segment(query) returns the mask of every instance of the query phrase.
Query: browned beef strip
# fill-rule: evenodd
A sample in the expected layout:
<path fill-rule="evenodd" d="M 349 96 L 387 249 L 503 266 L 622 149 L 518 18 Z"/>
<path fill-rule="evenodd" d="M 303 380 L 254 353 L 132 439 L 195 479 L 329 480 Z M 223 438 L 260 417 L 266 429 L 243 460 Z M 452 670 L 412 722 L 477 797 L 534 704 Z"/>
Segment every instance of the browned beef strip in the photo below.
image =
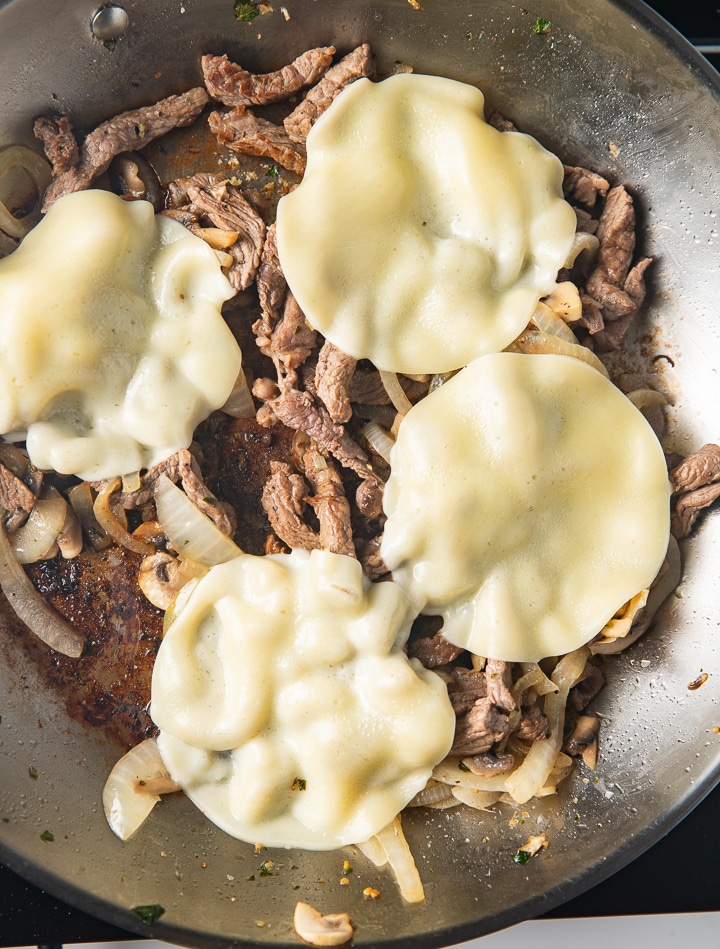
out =
<path fill-rule="evenodd" d="M 306 157 L 304 145 L 294 143 L 283 128 L 255 115 L 244 106 L 238 106 L 227 112 L 216 111 L 209 114 L 208 120 L 211 129 L 220 144 L 238 153 L 268 158 L 289 170 L 301 175 L 305 171 Z"/>
<path fill-rule="evenodd" d="M 356 472 L 363 480 L 356 495 L 356 501 L 361 512 L 371 519 L 381 514 L 383 484 L 369 463 L 367 456 L 342 427 L 334 422 L 325 408 L 309 393 L 290 388 L 281 389 L 275 387 L 277 393 L 274 398 L 268 399 L 268 403 L 279 420 L 292 429 L 305 432 L 319 447 L 323 452 L 332 454 L 343 466 Z M 253 388 L 256 394 L 261 390 Z"/>
<path fill-rule="evenodd" d="M 253 282 L 259 267 L 266 230 L 263 220 L 244 197 L 239 187 L 232 185 L 224 175 L 201 173 L 194 176 L 174 181 L 168 187 L 168 209 L 188 216 L 188 227 L 193 217 L 203 224 L 238 233 L 238 238 L 227 250 L 233 260 L 233 265 L 225 272 L 235 290 L 246 290 Z"/>
<path fill-rule="evenodd" d="M 181 94 L 164 99 L 153 105 L 121 113 L 99 126 L 85 138 L 80 150 L 80 160 L 53 179 L 46 192 L 43 211 L 47 210 L 58 198 L 66 194 L 88 188 L 92 181 L 107 170 L 113 158 L 123 152 L 141 149 L 151 142 L 175 128 L 189 125 L 196 119 L 209 100 L 206 89 L 198 87 Z"/>
<path fill-rule="evenodd" d="M 595 333 L 592 337 L 595 349 L 602 352 L 617 352 L 622 349 L 626 338 L 635 318 L 635 310 L 620 318 L 604 323 L 603 328 Z"/>
<path fill-rule="evenodd" d="M 689 534 L 699 514 L 720 496 L 720 482 L 715 482 L 701 487 L 680 496 L 676 503 L 672 520 L 671 531 L 674 537 L 681 539 Z"/>
<path fill-rule="evenodd" d="M 513 122 L 505 117 L 499 110 L 496 109 L 492 111 L 487 120 L 489 125 L 501 132 L 517 131 L 517 129 Z"/>
<path fill-rule="evenodd" d="M 290 97 L 306 86 L 315 84 L 324 74 L 331 64 L 336 50 L 331 46 L 308 50 L 280 70 L 265 74 L 254 75 L 228 59 L 227 55 L 218 56 L 204 55 L 201 61 L 206 89 L 212 98 L 220 101 L 227 106 L 248 105 L 264 105 Z"/>
<path fill-rule="evenodd" d="M 252 328 L 257 337 L 270 338 L 274 327 L 281 318 L 283 306 L 287 290 L 287 284 L 280 265 L 277 246 L 276 224 L 272 223 L 267 230 L 256 280 L 258 295 L 261 308 L 262 317 Z"/>
<path fill-rule="evenodd" d="M 448 694 L 456 715 L 464 714 L 472 708 L 477 700 L 487 696 L 487 684 L 485 678 L 484 670 L 466 669 L 460 665 L 449 670 L 451 679 L 448 683 Z"/>
<path fill-rule="evenodd" d="M 517 707 L 511 691 L 512 679 L 512 665 L 504 660 L 488 659 L 484 670 L 487 686 L 487 697 L 497 706 L 508 713 Z"/>
<path fill-rule="evenodd" d="M 572 204 L 577 204 L 590 211 L 594 209 L 599 198 L 603 198 L 608 194 L 609 182 L 598 174 L 582 167 L 570 166 L 564 166 L 564 173 L 563 190 L 566 197 Z"/>
<path fill-rule="evenodd" d="M 45 116 L 39 118 L 35 121 L 33 129 L 35 137 L 42 143 L 45 154 L 52 166 L 52 174 L 54 178 L 64 174 L 78 164 L 80 160 L 80 152 L 69 121 L 66 116 L 56 117 Z"/>
<path fill-rule="evenodd" d="M 599 303 L 585 292 L 581 290 L 580 296 L 582 307 L 582 318 L 579 323 L 593 336 L 605 328 L 605 324 L 602 315 L 602 308 Z"/>
<path fill-rule="evenodd" d="M 305 522 L 303 517 L 306 507 L 306 500 L 309 493 L 309 487 L 301 475 L 293 471 L 290 465 L 284 462 L 271 461 L 271 475 L 263 488 L 262 505 L 277 536 L 292 549 L 303 549 L 308 550 L 319 549 L 321 545 L 319 535 Z"/>
<path fill-rule="evenodd" d="M 569 711 L 582 712 L 603 688 L 606 680 L 601 668 L 595 661 L 589 660 L 576 684 L 570 689 L 567 703 Z"/>
<path fill-rule="evenodd" d="M 468 764 L 472 773 L 483 776 L 492 776 L 508 772 L 514 767 L 515 762 L 514 755 L 507 753 L 496 753 L 486 752 L 472 757 Z"/>
<path fill-rule="evenodd" d="M 382 535 L 369 539 L 360 545 L 357 551 L 357 555 L 363 567 L 364 573 L 372 580 L 378 580 L 389 574 L 389 570 L 387 566 L 384 562 L 381 555 L 381 547 Z"/>
<path fill-rule="evenodd" d="M 576 229 L 578 232 L 585 233 L 596 234 L 599 222 L 597 218 L 593 218 L 588 212 L 578 207 L 573 207 L 576 215 Z"/>
<path fill-rule="evenodd" d="M 335 98 L 345 87 L 359 78 L 372 75 L 373 65 L 369 44 L 362 44 L 329 69 L 319 83 L 310 89 L 305 98 L 284 121 L 285 130 L 292 141 L 303 145 L 310 130 L 319 117 L 330 105 Z"/>
<path fill-rule="evenodd" d="M 454 739 L 450 754 L 455 755 L 472 756 L 488 752 L 494 744 L 506 737 L 510 729 L 509 715 L 493 703 L 490 697 L 485 697 L 477 700 L 469 712 L 457 719 Z"/>
<path fill-rule="evenodd" d="M 631 299 L 638 309 L 644 301 L 646 293 L 646 289 L 644 275 L 647 269 L 654 259 L 651 258 L 641 258 L 632 266 L 624 283 L 623 287 L 624 291 Z"/>
<path fill-rule="evenodd" d="M 123 506 L 129 510 L 142 507 L 153 499 L 157 481 L 161 474 L 165 474 L 173 483 L 181 482 L 186 494 L 201 511 L 213 520 L 217 527 L 231 538 L 236 530 L 236 518 L 232 506 L 217 499 L 203 480 L 198 462 L 189 450 L 184 449 L 175 453 L 151 468 L 142 476 L 140 489 L 131 493 L 124 492 L 121 498 Z"/>
<path fill-rule="evenodd" d="M 465 650 L 448 642 L 444 637 L 441 629 L 432 636 L 427 636 L 411 640 L 408 644 L 408 656 L 418 659 L 425 668 L 432 669 L 442 666 L 454 661 Z"/>
<path fill-rule="evenodd" d="M 686 457 L 671 472 L 671 481 L 674 494 L 687 493 L 711 483 L 720 481 L 720 445 L 708 443 Z"/>
<path fill-rule="evenodd" d="M 0 505 L 8 514 L 6 525 L 8 531 L 11 532 L 21 525 L 33 509 L 36 501 L 36 495 L 21 478 L 0 462 Z"/>
<path fill-rule="evenodd" d="M 636 305 L 630 296 L 622 289 L 630 271 L 635 245 L 635 213 L 632 199 L 623 186 L 616 186 L 609 191 L 603 211 L 600 217 L 597 234 L 600 244 L 596 264 L 586 283 L 586 290 L 602 307 L 605 321 L 616 319 L 635 311 Z"/>
<path fill-rule="evenodd" d="M 305 476 L 314 489 L 314 496 L 307 499 L 314 509 L 320 525 L 319 538 L 321 548 L 339 554 L 355 558 L 355 553 L 350 508 L 339 473 L 331 460 L 325 458 L 315 447 L 311 447 L 303 455 Z"/>
<path fill-rule="evenodd" d="M 348 422 L 352 415 L 352 409 L 348 395 L 348 388 L 353 376 L 357 362 L 355 358 L 346 354 L 326 339 L 320 351 L 315 374 L 315 386 L 317 394 L 325 405 L 333 421 L 340 423 Z"/>
<path fill-rule="evenodd" d="M 549 724 L 547 718 L 535 704 L 527 707 L 523 706 L 519 722 L 513 733 L 519 738 L 523 740 L 530 741 L 541 740 L 547 738 L 549 734 Z"/>

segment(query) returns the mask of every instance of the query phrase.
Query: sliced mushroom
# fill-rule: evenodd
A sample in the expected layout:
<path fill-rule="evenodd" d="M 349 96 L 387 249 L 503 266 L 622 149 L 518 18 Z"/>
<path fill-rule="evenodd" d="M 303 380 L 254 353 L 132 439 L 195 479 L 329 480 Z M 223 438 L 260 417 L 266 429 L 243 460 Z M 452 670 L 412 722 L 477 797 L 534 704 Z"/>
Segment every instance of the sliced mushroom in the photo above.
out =
<path fill-rule="evenodd" d="M 341 945 L 349 941 L 353 936 L 354 928 L 347 913 L 323 915 L 308 903 L 298 902 L 295 909 L 293 924 L 297 935 L 304 941 L 311 945 L 320 947 L 335 946 Z"/>
<path fill-rule="evenodd" d="M 592 770 L 596 768 L 598 753 L 598 743 L 597 738 L 600 726 L 600 720 L 594 715 L 583 715 L 578 718 L 574 728 L 564 744 L 564 751 L 569 755 L 575 757 L 581 756 L 586 766 Z"/>
<path fill-rule="evenodd" d="M 162 610 L 167 610 L 172 604 L 181 588 L 190 580 L 198 577 L 207 572 L 207 568 L 193 561 L 177 559 L 167 552 L 160 551 L 145 557 L 141 565 L 138 577 L 138 583 L 143 593 L 152 604 Z"/>
<path fill-rule="evenodd" d="M 463 760 L 464 765 L 473 773 L 478 775 L 485 776 L 500 774 L 510 771 L 514 767 L 515 761 L 514 756 L 509 753 L 498 753 L 486 752 Z"/>
<path fill-rule="evenodd" d="M 153 167 L 143 156 L 136 152 L 126 152 L 116 156 L 111 163 L 108 173 L 113 190 L 120 195 L 132 200 L 147 200 L 152 204 L 156 212 L 163 210 L 164 206 L 164 200 L 160 181 Z"/>

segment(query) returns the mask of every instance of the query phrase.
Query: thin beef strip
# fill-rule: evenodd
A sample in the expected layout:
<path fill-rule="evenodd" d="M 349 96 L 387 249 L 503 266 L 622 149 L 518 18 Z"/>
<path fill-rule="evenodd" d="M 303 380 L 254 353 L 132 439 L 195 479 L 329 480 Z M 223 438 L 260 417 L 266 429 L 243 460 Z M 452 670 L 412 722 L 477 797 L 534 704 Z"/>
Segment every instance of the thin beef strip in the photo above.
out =
<path fill-rule="evenodd" d="M 408 644 L 408 655 L 419 660 L 426 669 L 434 669 L 448 664 L 454 661 L 463 653 L 464 649 L 448 642 L 442 634 L 442 630 L 438 630 L 433 636 L 426 636 L 411 640 Z M 485 688 L 484 677 L 482 675 L 483 688 Z"/>
<path fill-rule="evenodd" d="M 201 61 L 206 89 L 211 97 L 230 107 L 241 105 L 265 105 L 290 97 L 306 86 L 315 84 L 324 74 L 331 64 L 336 50 L 332 46 L 307 50 L 289 64 L 279 70 L 266 74 L 254 75 L 228 59 L 227 55 L 218 56 L 204 55 Z"/>
<path fill-rule="evenodd" d="M 141 149 L 151 142 L 175 128 L 187 126 L 195 120 L 210 99 L 204 88 L 198 87 L 181 94 L 164 99 L 153 105 L 125 112 L 103 123 L 86 137 L 80 149 L 79 161 L 67 167 L 53 178 L 45 194 L 43 211 L 47 211 L 56 200 L 66 194 L 86 189 L 92 181 L 107 170 L 113 158 L 120 153 Z M 35 124 L 35 133 L 42 142 L 47 135 L 48 125 L 42 121 Z M 64 133 L 65 143 L 62 147 L 48 139 L 52 151 L 67 149 L 67 128 Z"/>
<path fill-rule="evenodd" d="M 66 116 L 56 117 L 43 116 L 35 121 L 33 130 L 36 138 L 42 143 L 45 154 L 52 166 L 52 176 L 56 178 L 66 173 L 80 162 L 80 152 L 72 130 L 71 124 Z"/>
<path fill-rule="evenodd" d="M 672 524 L 672 533 L 678 539 L 688 535 L 700 512 L 720 496 L 720 446 L 713 444 L 707 444 L 683 460 L 671 473 L 671 484 L 676 501 Z"/>
<path fill-rule="evenodd" d="M 262 493 L 262 504 L 275 533 L 290 549 L 300 549 L 311 550 L 320 548 L 320 537 L 304 520 L 309 487 L 303 477 L 292 469 L 286 462 L 271 461 L 271 472 Z"/>
<path fill-rule="evenodd" d="M 36 501 L 36 495 L 31 489 L 21 478 L 2 463 L 0 463 L 0 505 L 7 513 L 6 529 L 11 532 L 21 525 L 33 509 Z M 42 479 L 37 483 L 39 488 Z"/>
<path fill-rule="evenodd" d="M 225 273 L 232 286 L 238 291 L 246 289 L 254 282 L 259 267 L 266 230 L 263 220 L 243 196 L 240 188 L 230 183 L 224 175 L 201 173 L 190 177 L 177 180 L 169 184 L 167 203 L 173 217 L 184 215 L 189 227 L 194 228 L 193 220 L 224 230 L 237 233 L 239 237 L 226 249 L 234 261 Z"/>
<path fill-rule="evenodd" d="M 308 502 L 314 509 L 320 525 L 319 537 L 321 549 L 355 558 L 350 506 L 346 498 L 343 483 L 334 464 L 323 456 L 317 448 L 311 447 L 305 452 L 303 459 L 305 476 L 313 487 L 314 495 L 308 498 Z"/>
<path fill-rule="evenodd" d="M 564 165 L 563 191 L 568 201 L 575 205 L 579 205 L 587 211 L 593 211 L 599 199 L 605 198 L 608 193 L 610 186 L 608 181 L 597 173 L 581 167 Z"/>
<path fill-rule="evenodd" d="M 284 127 L 291 141 L 303 145 L 310 130 L 321 114 L 325 111 L 344 88 L 359 78 L 373 75 L 373 64 L 369 44 L 362 44 L 329 69 L 319 83 L 310 89 L 304 99 L 284 121 Z"/>
<path fill-rule="evenodd" d="M 471 709 L 457 718 L 454 742 L 450 754 L 472 756 L 488 752 L 496 742 L 500 741 L 509 734 L 511 727 L 510 712 L 515 710 L 516 704 L 510 688 L 511 682 L 511 664 L 500 660 L 488 659 L 484 672 L 486 694 L 475 699 Z M 454 696 L 450 693 L 451 703 Z"/>
<path fill-rule="evenodd" d="M 348 395 L 348 389 L 355 371 L 357 359 L 344 353 L 327 339 L 320 350 L 315 375 L 315 387 L 317 394 L 324 404 L 334 422 L 343 423 L 349 421 L 352 415 L 352 409 Z"/>
<path fill-rule="evenodd" d="M 258 117 L 244 106 L 237 106 L 227 112 L 214 111 L 208 117 L 209 125 L 219 144 L 237 153 L 268 158 L 294 173 L 302 175 L 305 169 L 306 155 L 304 145 L 293 142 L 283 128 L 267 120 Z"/>

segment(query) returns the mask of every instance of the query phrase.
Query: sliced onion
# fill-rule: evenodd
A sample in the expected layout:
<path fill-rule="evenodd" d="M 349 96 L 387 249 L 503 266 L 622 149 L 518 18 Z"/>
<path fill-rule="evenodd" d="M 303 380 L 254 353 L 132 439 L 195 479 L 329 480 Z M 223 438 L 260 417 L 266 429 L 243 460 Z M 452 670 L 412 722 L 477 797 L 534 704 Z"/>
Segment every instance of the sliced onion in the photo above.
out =
<path fill-rule="evenodd" d="M 387 856 L 388 862 L 395 874 L 402 897 L 409 903 L 415 903 L 422 902 L 425 898 L 423 885 L 413 857 L 402 830 L 401 820 L 398 815 L 391 823 L 376 835 Z"/>
<path fill-rule="evenodd" d="M 556 314 L 545 302 L 538 303 L 531 319 L 532 323 L 542 332 L 552 336 L 556 336 L 573 344 L 578 345 L 578 341 L 574 333 L 570 329 L 561 317 Z"/>
<path fill-rule="evenodd" d="M 86 536 L 95 551 L 103 550 L 110 545 L 111 539 L 98 522 L 94 512 L 94 500 L 91 487 L 87 482 L 81 482 L 69 491 L 68 498 Z"/>
<path fill-rule="evenodd" d="M 67 512 L 67 505 L 62 497 L 36 500 L 34 507 L 24 524 L 11 535 L 11 541 L 15 557 L 20 564 L 27 564 L 50 558 L 57 553 L 57 539 L 65 523 Z"/>
<path fill-rule="evenodd" d="M 556 354 L 572 356 L 593 367 L 605 376 L 609 377 L 607 370 L 598 357 L 585 346 L 569 342 L 554 335 L 549 335 L 539 331 L 524 331 L 505 351 L 535 354 Z"/>
<path fill-rule="evenodd" d="M 478 810 L 487 810 L 500 799 L 501 795 L 499 792 L 487 792 L 465 787 L 457 787 L 452 788 L 451 792 L 454 798 L 459 802 Z"/>
<path fill-rule="evenodd" d="M 220 531 L 213 521 L 196 507 L 187 495 L 163 474 L 158 478 L 155 488 L 155 496 L 158 518 L 171 545 L 181 558 L 191 560 L 207 566 L 223 563 L 236 557 L 242 553 L 241 549 L 226 535 Z"/>
<path fill-rule="evenodd" d="M 453 370 L 447 372 L 434 374 L 430 381 L 428 392 L 428 395 L 442 386 L 451 378 L 456 375 L 458 370 Z"/>
<path fill-rule="evenodd" d="M 425 788 L 416 794 L 414 798 L 408 803 L 408 807 L 426 806 L 438 803 L 449 799 L 452 795 L 451 789 L 445 784 L 431 780 Z"/>
<path fill-rule="evenodd" d="M 447 784 L 453 788 L 458 787 L 465 787 L 480 791 L 493 792 L 505 792 L 507 779 L 513 771 L 495 775 L 477 775 L 467 769 L 463 770 L 459 767 L 461 759 L 456 757 L 448 757 L 434 768 L 433 773 L 434 779 Z"/>
<path fill-rule="evenodd" d="M 221 409 L 223 412 L 236 418 L 253 418 L 256 412 L 255 405 L 245 373 L 241 367 L 231 394 Z"/>
<path fill-rule="evenodd" d="M 146 819 L 160 798 L 159 794 L 181 790 L 180 786 L 171 779 L 162 759 L 155 738 L 150 738 L 135 746 L 118 761 L 109 774 L 102 793 L 103 808 L 110 827 L 121 840 L 128 840 Z"/>
<path fill-rule="evenodd" d="M 660 406 L 664 406 L 668 404 L 667 398 L 659 391 L 647 388 L 630 391 L 626 394 L 628 399 L 640 410 L 651 407 Z"/>
<path fill-rule="evenodd" d="M 11 606 L 17 615 L 35 635 L 51 648 L 67 656 L 75 658 L 81 656 L 85 643 L 85 638 L 68 624 L 37 591 L 32 582 L 14 556 L 11 544 L 4 527 L 0 523 L 0 585 Z"/>
<path fill-rule="evenodd" d="M 398 412 L 404 415 L 412 408 L 412 404 L 408 398 L 400 383 L 396 373 L 380 370 L 379 371 L 380 378 L 390 400 Z"/>
<path fill-rule="evenodd" d="M 121 508 L 118 514 L 111 506 L 112 496 L 120 489 L 122 481 L 119 476 L 106 482 L 96 498 L 93 507 L 94 514 L 102 529 L 119 545 L 140 554 L 147 556 L 154 553 L 154 548 L 140 538 L 136 538 L 128 532 L 125 513 Z"/>
<path fill-rule="evenodd" d="M 11 237 L 22 238 L 39 221 L 41 214 L 41 198 L 51 179 L 51 172 L 48 163 L 35 151 L 24 146 L 14 145 L 0 151 L 0 230 Z M 32 200 L 34 207 L 22 217 L 15 216 L 12 208 L 27 207 Z"/>
<path fill-rule="evenodd" d="M 395 442 L 381 425 L 374 421 L 370 421 L 362 429 L 364 435 L 373 450 L 390 465 L 390 454 Z"/>
<path fill-rule="evenodd" d="M 599 248 L 599 241 L 596 236 L 587 232 L 578 231 L 575 235 L 574 242 L 569 253 L 564 265 L 565 268 L 571 268 L 574 264 L 578 256 L 584 251 L 590 251 L 595 254 Z"/>
<path fill-rule="evenodd" d="M 378 868 L 386 866 L 388 861 L 387 856 L 384 849 L 381 845 L 376 837 L 373 837 L 368 840 L 354 845 L 358 850 Z"/>

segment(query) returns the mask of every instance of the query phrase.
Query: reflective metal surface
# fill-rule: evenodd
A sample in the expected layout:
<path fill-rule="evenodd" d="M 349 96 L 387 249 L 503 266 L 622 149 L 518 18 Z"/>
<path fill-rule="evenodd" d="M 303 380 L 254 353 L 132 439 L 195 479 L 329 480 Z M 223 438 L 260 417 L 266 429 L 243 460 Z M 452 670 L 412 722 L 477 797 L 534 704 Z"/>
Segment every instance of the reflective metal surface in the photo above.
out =
<path fill-rule="evenodd" d="M 118 749 L 70 720 L 60 699 L 44 690 L 16 623 L 3 613 L 0 646 L 0 856 L 8 865 L 67 901 L 133 932 L 199 948 L 257 943 L 297 945 L 291 923 L 295 901 L 304 898 L 325 912 L 348 910 L 357 926 L 355 944 L 437 946 L 462 941 L 545 911 L 602 879 L 643 851 L 686 814 L 720 776 L 720 643 L 720 515 L 709 515 L 685 549 L 685 579 L 652 632 L 628 653 L 609 660 L 609 685 L 598 704 L 603 721 L 601 760 L 595 775 L 580 768 L 559 797 L 489 815 L 457 810 L 410 815 L 404 822 L 428 895 L 421 908 L 403 905 L 389 876 L 355 856 L 349 886 L 339 886 L 344 855 L 278 851 L 261 853 L 218 832 L 182 797 L 162 803 L 134 839 L 124 845 L 108 831 L 99 795 Z M 720 87 L 711 69 L 639 2 L 548 0 L 529 10 L 507 0 L 422 0 L 418 11 L 404 0 L 287 0 L 250 24 L 235 21 L 232 0 L 149 0 L 121 3 L 129 17 L 125 35 L 111 51 L 94 36 L 91 25 L 99 5 L 78 0 L 12 0 L 0 4 L 0 143 L 32 142 L 31 118 L 45 112 L 68 112 L 80 128 L 200 82 L 199 55 L 225 51 L 253 70 L 275 68 L 307 47 L 334 42 L 341 50 L 369 40 L 385 72 L 396 62 L 479 84 L 488 100 L 568 161 L 581 162 L 631 186 L 638 196 L 645 252 L 655 256 L 651 292 L 629 365 L 645 367 L 650 383 L 671 395 L 669 447 L 686 451 L 720 437 L 720 316 L 719 312 Z M 511 859 L 519 846 L 541 829 L 551 846 L 523 868 Z M 150 902 L 166 907 L 160 924 L 147 928 L 129 909 Z M 550 35 L 536 37 L 532 28 L 538 14 L 552 23 Z M 361 892 L 368 884 L 382 891 L 379 901 L 366 901 Z M 687 688 L 703 669 L 711 675 L 702 689 Z M 259 866 L 270 856 L 276 875 L 261 876 Z"/>

